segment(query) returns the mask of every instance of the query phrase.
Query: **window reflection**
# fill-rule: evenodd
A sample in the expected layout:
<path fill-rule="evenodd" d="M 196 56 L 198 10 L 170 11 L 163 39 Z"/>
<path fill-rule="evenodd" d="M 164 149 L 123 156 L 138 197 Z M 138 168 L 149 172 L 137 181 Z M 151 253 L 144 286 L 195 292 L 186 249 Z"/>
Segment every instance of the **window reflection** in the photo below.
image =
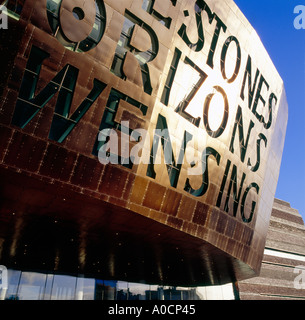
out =
<path fill-rule="evenodd" d="M 94 299 L 95 279 L 79 278 L 77 278 L 76 295 L 75 299 L 78 300 L 94 300 Z"/>
<path fill-rule="evenodd" d="M 129 299 L 128 283 L 126 282 L 119 281 L 117 282 L 116 293 L 116 299 L 114 300 L 129 300 L 128 297 Z"/>
<path fill-rule="evenodd" d="M 18 300 L 18 298 L 17 293 L 21 275 L 21 271 L 9 270 L 8 271 L 8 289 L 7 289 L 5 298 L 8 300 Z"/>
<path fill-rule="evenodd" d="M 198 287 L 194 288 L 182 287 L 174 287 L 144 284 L 131 282 L 85 278 L 83 274 L 77 277 L 65 275 L 47 274 L 32 272 L 25 272 L 8 269 L 8 288 L 5 292 L 0 290 L 0 298 L 8 300 L 120 300 L 183 300 L 207 300 L 211 294 L 215 295 L 217 288 L 223 299 L 234 299 L 233 288 L 231 284 L 225 287 L 212 288 Z M 212 289 L 212 293 L 208 291 Z"/>
<path fill-rule="evenodd" d="M 51 300 L 52 288 L 53 283 L 54 275 L 50 274 L 49 273 L 46 277 L 45 289 L 44 296 L 44 300 Z"/>
<path fill-rule="evenodd" d="M 150 300 L 149 297 L 150 299 L 149 294 L 146 298 L 146 293 L 150 291 L 150 287 L 149 285 L 134 283 L 129 283 L 129 300 Z"/>
<path fill-rule="evenodd" d="M 57 275 L 55 275 L 53 279 L 52 290 L 51 300 L 74 300 L 75 296 L 76 284 L 76 280 L 77 278 L 69 276 Z"/>
<path fill-rule="evenodd" d="M 117 281 L 112 281 L 96 280 L 95 287 L 95 300 L 115 300 L 116 286 Z"/>
<path fill-rule="evenodd" d="M 22 272 L 18 288 L 17 293 L 18 300 L 43 300 L 44 298 L 46 279 L 46 275 L 37 273 L 26 272 Z"/>

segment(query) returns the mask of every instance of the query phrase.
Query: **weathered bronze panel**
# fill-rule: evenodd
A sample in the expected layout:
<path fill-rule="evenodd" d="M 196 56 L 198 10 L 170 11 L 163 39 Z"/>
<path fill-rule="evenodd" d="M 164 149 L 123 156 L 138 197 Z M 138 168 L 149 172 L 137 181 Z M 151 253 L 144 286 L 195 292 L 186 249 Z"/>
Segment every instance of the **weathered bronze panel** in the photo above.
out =
<path fill-rule="evenodd" d="M 0 33 L 1 43 L 0 61 L 4 71 L 1 75 L 0 126 L 1 195 L 0 214 L 2 242 L 0 263 L 13 267 L 75 272 L 118 279 L 179 285 L 220 284 L 248 278 L 259 272 L 282 157 L 288 113 L 283 83 L 256 33 L 232 0 L 221 1 L 201 0 L 124 0 L 71 1 L 27 0 L 14 7 L 9 0 L 8 9 L 15 12 L 15 18 L 9 18 L 9 30 Z M 96 260 L 103 261 L 104 269 L 97 268 Z M 22 255 L 24 245 L 28 247 L 29 256 Z"/>

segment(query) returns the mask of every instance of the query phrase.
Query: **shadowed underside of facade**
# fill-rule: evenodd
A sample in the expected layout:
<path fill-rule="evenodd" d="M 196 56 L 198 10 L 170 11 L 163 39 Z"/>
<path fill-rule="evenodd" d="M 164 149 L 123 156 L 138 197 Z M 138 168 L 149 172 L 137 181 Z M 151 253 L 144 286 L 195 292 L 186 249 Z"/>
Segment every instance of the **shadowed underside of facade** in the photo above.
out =
<path fill-rule="evenodd" d="M 2 238 L 1 249 L 1 263 L 9 268 L 18 268 L 22 270 L 43 271 L 54 271 L 64 274 L 84 274 L 97 278 L 116 279 L 153 284 L 182 285 L 205 285 L 210 283 L 218 285 L 235 279 L 235 275 L 242 266 L 237 260 L 233 263 L 229 256 L 224 256 L 215 248 L 210 251 L 210 246 L 206 243 L 194 236 L 186 235 L 181 231 L 165 226 L 108 202 L 97 199 L 85 192 L 81 193 L 70 190 L 64 185 L 56 184 L 48 184 L 38 178 L 23 176 L 21 181 L 19 174 L 5 170 L 1 172 L 1 182 L 10 179 L 10 183 L 0 187 L 3 197 L 1 202 L 3 213 L 0 230 Z M 113 189 L 109 188 L 108 194 L 112 194 Z"/>

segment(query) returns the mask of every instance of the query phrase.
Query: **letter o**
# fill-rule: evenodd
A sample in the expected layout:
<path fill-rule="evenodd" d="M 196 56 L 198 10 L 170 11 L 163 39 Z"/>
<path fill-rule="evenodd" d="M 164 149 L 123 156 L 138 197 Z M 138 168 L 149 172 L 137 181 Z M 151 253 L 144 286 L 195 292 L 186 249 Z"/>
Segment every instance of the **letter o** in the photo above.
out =
<path fill-rule="evenodd" d="M 221 70 L 223 78 L 229 82 L 227 83 L 231 83 L 234 82 L 238 75 L 240 69 L 241 63 L 241 51 L 239 42 L 237 38 L 233 36 L 231 36 L 227 38 L 222 49 L 221 56 L 221 60 L 220 62 L 221 66 Z M 227 53 L 229 47 L 232 42 L 235 42 L 237 47 L 237 56 L 235 68 L 234 72 L 231 78 L 229 79 L 228 80 L 227 75 L 225 69 L 225 65 Z"/>
<path fill-rule="evenodd" d="M 62 0 L 61 4 L 60 13 L 60 23 L 63 33 L 68 40 L 72 42 L 79 42 L 85 40 L 90 34 L 94 24 L 96 13 L 95 3 L 93 1 L 83 0 Z"/>
<path fill-rule="evenodd" d="M 79 52 L 86 52 L 91 50 L 99 44 L 104 34 L 106 26 L 106 8 L 103 0 L 57 0 L 56 2 L 51 0 L 46 0 L 47 6 L 47 15 L 49 23 L 54 35 L 62 45 L 71 50 Z"/>
<path fill-rule="evenodd" d="M 204 125 L 209 136 L 214 137 L 212 138 L 217 138 L 222 135 L 227 125 L 229 113 L 229 105 L 227 96 L 225 92 L 222 88 L 218 86 L 214 86 L 214 90 L 215 89 L 223 96 L 224 102 L 224 111 L 221 125 L 219 127 L 216 131 L 214 131 L 210 128 L 208 116 L 209 115 L 210 107 L 211 102 L 215 94 L 213 93 L 208 95 L 205 101 L 204 106 L 203 119 Z"/>

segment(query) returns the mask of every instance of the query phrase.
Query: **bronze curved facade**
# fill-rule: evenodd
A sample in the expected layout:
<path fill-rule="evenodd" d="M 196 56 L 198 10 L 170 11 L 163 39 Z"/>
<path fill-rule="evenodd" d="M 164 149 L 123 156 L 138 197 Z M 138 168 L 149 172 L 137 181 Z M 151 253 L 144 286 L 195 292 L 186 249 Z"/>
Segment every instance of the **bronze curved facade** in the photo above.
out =
<path fill-rule="evenodd" d="M 0 173 L 1 202 L 0 207 L 0 263 L 10 268 L 86 275 L 154 284 L 179 285 L 217 285 L 246 279 L 259 273 L 279 173 L 288 116 L 288 110 L 283 83 L 256 33 L 233 1 L 173 0 L 109 0 L 83 1 L 28 0 L 24 1 L 5 1 L 9 11 L 8 30 L 1 30 L 1 81 L 0 128 L 1 132 Z"/>

